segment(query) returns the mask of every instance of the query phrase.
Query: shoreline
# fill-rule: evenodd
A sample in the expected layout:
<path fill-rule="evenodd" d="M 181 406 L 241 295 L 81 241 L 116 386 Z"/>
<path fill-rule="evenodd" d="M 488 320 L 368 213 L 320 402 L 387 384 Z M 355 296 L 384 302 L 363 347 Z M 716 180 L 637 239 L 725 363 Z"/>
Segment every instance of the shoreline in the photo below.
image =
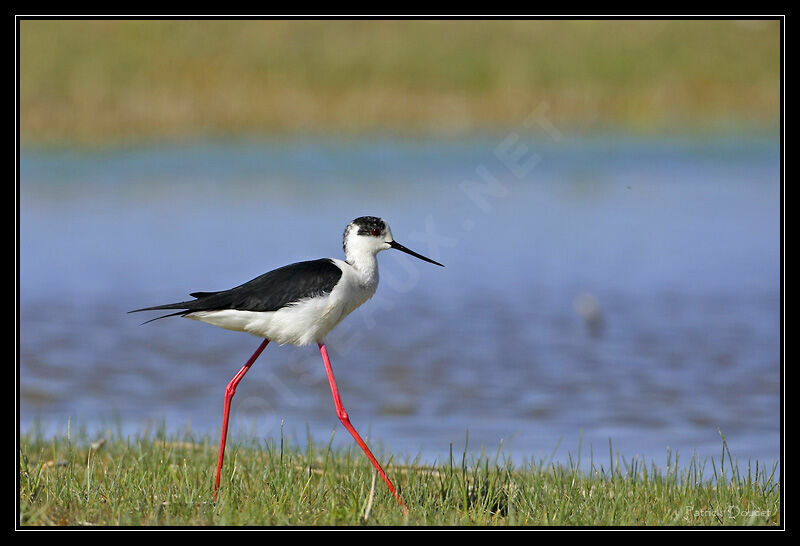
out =
<path fill-rule="evenodd" d="M 412 460 L 400 461 L 378 449 L 378 456 L 400 489 L 411 511 L 405 516 L 389 493 L 376 484 L 374 505 L 364 519 L 371 492 L 372 472 L 368 462 L 353 448 L 332 448 L 330 444 L 291 445 L 283 438 L 266 442 L 254 439 L 229 445 L 219 502 L 212 503 L 212 478 L 217 451 L 215 438 L 163 434 L 163 430 L 147 437 L 55 437 L 49 440 L 23 433 L 20 448 L 20 525 L 114 526 L 119 525 L 395 525 L 486 526 L 570 525 L 780 526 L 780 481 L 774 467 L 752 466 L 744 473 L 729 466 L 735 460 L 723 440 L 719 459 L 694 463 L 681 470 L 676 467 L 662 469 L 610 452 L 594 455 L 588 473 L 578 468 L 576 460 L 562 466 L 545 460 L 527 465 L 511 465 L 498 454 L 476 456 L 451 451 L 450 459 L 437 465 L 418 465 Z M 700 479 L 701 464 L 713 468 L 716 481 Z"/>

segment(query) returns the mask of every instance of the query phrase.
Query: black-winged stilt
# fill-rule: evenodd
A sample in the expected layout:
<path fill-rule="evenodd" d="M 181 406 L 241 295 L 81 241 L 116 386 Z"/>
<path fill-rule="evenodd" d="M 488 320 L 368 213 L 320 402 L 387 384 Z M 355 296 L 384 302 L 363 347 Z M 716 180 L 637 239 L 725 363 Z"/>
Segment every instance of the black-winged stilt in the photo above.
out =
<path fill-rule="evenodd" d="M 215 292 L 195 292 L 190 294 L 194 300 L 137 309 L 131 312 L 172 309 L 180 310 L 148 321 L 174 316 L 181 316 L 232 330 L 247 332 L 265 339 L 256 351 L 227 385 L 225 392 L 222 428 L 214 493 L 215 497 L 219 488 L 225 448 L 231 400 L 238 384 L 270 341 L 300 346 L 314 343 L 318 344 L 330 386 L 338 418 L 364 452 L 401 506 L 403 501 L 380 465 L 352 425 L 339 396 L 325 342 L 326 335 L 348 315 L 375 294 L 379 279 L 377 252 L 393 248 L 433 264 L 443 265 L 408 249 L 395 241 L 387 223 L 381 218 L 365 216 L 354 220 L 345 228 L 343 244 L 346 260 L 327 258 L 296 263 L 273 270 L 232 289 Z"/>

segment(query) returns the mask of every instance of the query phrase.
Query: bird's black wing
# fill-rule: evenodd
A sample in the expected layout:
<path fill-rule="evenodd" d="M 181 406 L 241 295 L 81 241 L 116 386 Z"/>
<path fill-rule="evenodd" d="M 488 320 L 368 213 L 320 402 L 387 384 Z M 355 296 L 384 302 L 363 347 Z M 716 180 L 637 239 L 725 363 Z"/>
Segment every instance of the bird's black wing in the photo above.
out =
<path fill-rule="evenodd" d="M 343 271 L 331 260 L 326 258 L 317 260 L 294 263 L 266 273 L 232 289 L 216 292 L 196 292 L 189 294 L 197 299 L 187 301 L 138 309 L 130 312 L 169 309 L 181 309 L 182 311 L 167 316 L 181 315 L 196 311 L 204 311 L 230 309 L 262 312 L 275 311 L 300 300 L 330 293 L 341 277 Z"/>

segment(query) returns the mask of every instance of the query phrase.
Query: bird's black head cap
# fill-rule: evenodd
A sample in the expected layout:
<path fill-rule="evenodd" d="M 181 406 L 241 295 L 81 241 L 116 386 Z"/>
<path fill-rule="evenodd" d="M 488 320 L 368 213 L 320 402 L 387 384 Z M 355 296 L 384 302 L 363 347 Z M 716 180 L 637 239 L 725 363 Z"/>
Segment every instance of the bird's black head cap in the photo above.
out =
<path fill-rule="evenodd" d="M 359 228 L 358 235 L 370 235 L 373 230 L 384 231 L 386 227 L 386 223 L 380 218 L 372 216 L 364 216 L 356 219 L 351 222 Z"/>
<path fill-rule="evenodd" d="M 345 229 L 343 237 L 343 247 L 346 253 L 346 244 L 347 238 L 352 229 L 357 229 L 357 235 L 372 235 L 376 232 L 381 233 L 387 228 L 386 223 L 380 218 L 372 216 L 363 216 L 353 220 Z"/>

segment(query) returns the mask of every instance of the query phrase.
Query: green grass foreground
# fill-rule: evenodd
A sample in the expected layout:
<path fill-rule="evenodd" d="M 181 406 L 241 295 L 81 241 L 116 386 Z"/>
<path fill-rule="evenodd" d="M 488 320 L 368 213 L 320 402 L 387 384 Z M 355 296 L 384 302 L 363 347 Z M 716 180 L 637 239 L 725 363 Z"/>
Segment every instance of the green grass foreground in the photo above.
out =
<path fill-rule="evenodd" d="M 189 435 L 164 439 L 164 435 L 73 440 L 64 437 L 44 438 L 28 433 L 20 438 L 20 526 L 129 526 L 350 525 L 530 526 L 535 525 L 780 525 L 780 488 L 775 469 L 751 464 L 746 474 L 735 470 L 735 460 L 723 444 L 721 458 L 703 462 L 695 460 L 677 465 L 673 458 L 663 470 L 642 461 L 627 461 L 609 448 L 603 464 L 593 455 L 585 473 L 579 470 L 579 460 L 573 454 L 567 467 L 541 461 L 515 467 L 497 455 L 469 458 L 461 453 L 438 465 L 401 464 L 382 453 L 378 455 L 410 508 L 405 515 L 379 478 L 373 487 L 373 469 L 357 449 L 332 449 L 330 445 L 290 446 L 284 443 L 254 441 L 229 445 L 218 503 L 213 503 L 212 490 L 218 444 L 212 438 L 195 439 Z"/>
<path fill-rule="evenodd" d="M 700 129 L 724 130 L 732 125 L 778 127 L 780 109 L 780 25 L 778 21 L 653 20 L 416 21 L 132 21 L 26 20 L 20 21 L 20 134 L 23 144 L 80 144 L 100 146 L 150 139 L 181 139 L 187 136 L 232 137 L 267 134 L 369 134 L 382 131 L 447 135 L 520 126 L 532 113 L 559 127 L 614 128 L 637 131 Z"/>

